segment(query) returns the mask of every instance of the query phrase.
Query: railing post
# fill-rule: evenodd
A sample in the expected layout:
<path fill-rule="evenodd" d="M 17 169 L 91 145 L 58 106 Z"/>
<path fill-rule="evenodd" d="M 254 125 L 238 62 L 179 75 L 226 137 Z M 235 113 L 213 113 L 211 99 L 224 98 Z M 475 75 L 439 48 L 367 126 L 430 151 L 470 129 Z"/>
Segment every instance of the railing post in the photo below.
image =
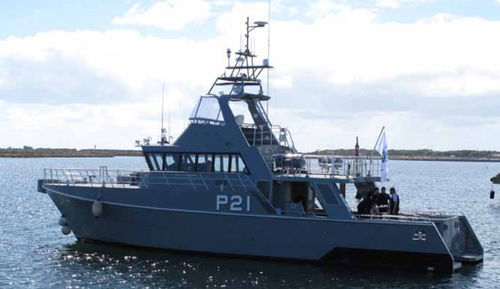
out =
<path fill-rule="evenodd" d="M 91 186 L 92 188 L 93 186 L 93 180 L 91 174 L 90 174 L 88 169 L 86 169 L 86 173 L 90 184 Z"/>
<path fill-rule="evenodd" d="M 257 127 L 255 127 L 254 130 L 253 142 L 253 146 L 255 146 L 256 138 L 257 131 Z"/>
<path fill-rule="evenodd" d="M 263 127 L 264 127 L 263 125 L 259 125 L 259 126 L 261 133 L 261 147 L 263 144 L 264 138 L 264 134 Z"/>
<path fill-rule="evenodd" d="M 202 179 L 202 183 L 204 184 L 206 190 L 208 190 L 208 186 L 207 186 L 206 182 L 202 173 L 199 174 L 201 181 Z"/>
<path fill-rule="evenodd" d="M 240 182 L 242 187 L 243 187 L 244 191 L 246 192 L 248 191 L 243 182 L 241 177 L 240 173 L 236 173 Z"/>
<path fill-rule="evenodd" d="M 198 190 L 197 189 L 193 181 L 191 176 L 189 175 L 188 174 L 188 178 L 190 182 L 194 189 L 194 190 Z"/>
<path fill-rule="evenodd" d="M 230 186 L 232 191 L 235 192 L 235 191 L 230 179 L 228 178 L 226 173 L 222 173 Z"/>

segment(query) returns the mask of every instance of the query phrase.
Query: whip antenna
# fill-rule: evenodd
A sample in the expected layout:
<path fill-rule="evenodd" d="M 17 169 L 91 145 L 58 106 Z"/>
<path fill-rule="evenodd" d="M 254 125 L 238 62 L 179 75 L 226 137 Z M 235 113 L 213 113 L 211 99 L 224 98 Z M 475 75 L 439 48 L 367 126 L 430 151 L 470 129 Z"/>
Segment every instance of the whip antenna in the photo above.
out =
<path fill-rule="evenodd" d="M 161 132 L 163 132 L 164 126 L 164 82 L 162 82 L 162 97 L 161 114 Z"/>
<path fill-rule="evenodd" d="M 271 24 L 270 26 L 271 20 L 271 0 L 268 0 L 268 30 L 267 57 L 269 63 L 270 55 L 270 30 Z M 267 92 L 267 96 L 269 96 L 270 70 L 268 68 L 267 70 L 267 88 L 266 86 Z M 269 117 L 269 100 L 267 100 L 266 103 L 266 113 Z"/>
<path fill-rule="evenodd" d="M 161 127 L 160 144 L 163 145 L 169 142 L 168 141 L 166 134 L 166 131 L 164 127 L 164 82 L 162 82 L 162 93 L 161 112 Z"/>

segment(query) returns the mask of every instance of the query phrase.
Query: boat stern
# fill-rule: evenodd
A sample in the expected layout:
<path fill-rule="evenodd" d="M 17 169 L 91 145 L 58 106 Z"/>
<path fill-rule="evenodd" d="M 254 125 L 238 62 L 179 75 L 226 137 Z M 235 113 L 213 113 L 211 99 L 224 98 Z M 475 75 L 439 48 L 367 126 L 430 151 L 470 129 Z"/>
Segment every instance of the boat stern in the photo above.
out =
<path fill-rule="evenodd" d="M 483 248 L 480 242 L 467 219 L 464 215 L 433 214 L 425 213 L 421 213 L 418 215 L 429 217 L 434 223 L 455 261 L 464 264 L 474 264 L 482 262 L 484 253 Z"/>

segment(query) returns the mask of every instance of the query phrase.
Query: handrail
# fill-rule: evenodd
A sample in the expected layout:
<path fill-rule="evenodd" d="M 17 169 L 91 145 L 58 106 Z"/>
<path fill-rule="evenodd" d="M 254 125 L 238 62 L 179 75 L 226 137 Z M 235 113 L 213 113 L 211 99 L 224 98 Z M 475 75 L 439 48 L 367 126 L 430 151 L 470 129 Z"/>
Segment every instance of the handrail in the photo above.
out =
<path fill-rule="evenodd" d="M 405 210 L 398 215 L 384 214 L 355 214 L 356 217 L 361 219 L 384 220 L 412 221 L 430 221 L 447 219 L 454 218 L 458 216 L 463 216 L 463 214 L 451 213 L 443 211 L 435 210 Z"/>
<path fill-rule="evenodd" d="M 238 174 L 238 178 L 240 182 L 242 187 L 244 188 L 245 192 L 247 192 L 247 190 L 243 183 L 243 179 L 242 181 L 241 176 L 242 175 Z"/>
<path fill-rule="evenodd" d="M 305 176 L 314 175 L 332 178 L 340 177 L 352 180 L 357 178 L 376 177 L 380 177 L 380 170 L 376 169 L 380 164 L 380 160 L 375 160 L 369 165 L 370 160 L 368 157 L 360 156 L 344 156 L 322 155 L 312 155 L 290 154 L 278 157 L 274 155 L 273 167 L 273 171 L 279 174 Z"/>
<path fill-rule="evenodd" d="M 385 220 L 385 221 L 389 220 L 393 221 L 410 222 L 421 221 L 428 222 L 432 222 L 431 218 L 425 217 L 416 216 L 398 215 L 373 214 L 355 214 L 355 217 L 359 219 L 381 220 Z"/>
<path fill-rule="evenodd" d="M 260 126 L 255 124 L 243 123 L 240 128 L 245 129 L 252 130 L 250 136 L 248 133 L 244 132 L 245 137 L 248 139 L 250 138 L 249 142 L 254 146 L 259 144 L 262 145 L 268 142 L 272 145 L 276 145 L 275 140 L 281 146 L 292 148 L 295 152 L 295 147 L 290 131 L 286 128 L 276 125 Z"/>
<path fill-rule="evenodd" d="M 113 187 L 119 186 L 124 187 L 127 185 L 134 186 L 138 186 L 142 183 L 146 185 L 165 185 L 169 186 L 180 185 L 188 185 L 197 190 L 200 186 L 208 190 L 209 188 L 207 181 L 214 180 L 223 180 L 230 186 L 232 191 L 235 191 L 233 187 L 240 186 L 246 191 L 252 186 L 252 182 L 244 183 L 242 179 L 241 173 L 206 173 L 189 172 L 137 171 L 115 170 L 109 169 L 105 167 L 98 169 L 44 169 L 44 184 L 72 185 L 89 185 L 93 188 L 95 184 Z M 234 175 L 238 177 L 229 177 Z"/>
<path fill-rule="evenodd" d="M 375 168 L 380 167 L 380 160 L 375 160 L 371 161 L 368 157 L 360 156 L 341 156 L 327 155 L 323 156 L 307 155 L 304 157 L 308 163 L 310 168 L 309 173 L 313 174 L 318 173 L 328 173 L 334 176 L 337 175 L 349 177 L 380 177 L 380 170 Z"/>

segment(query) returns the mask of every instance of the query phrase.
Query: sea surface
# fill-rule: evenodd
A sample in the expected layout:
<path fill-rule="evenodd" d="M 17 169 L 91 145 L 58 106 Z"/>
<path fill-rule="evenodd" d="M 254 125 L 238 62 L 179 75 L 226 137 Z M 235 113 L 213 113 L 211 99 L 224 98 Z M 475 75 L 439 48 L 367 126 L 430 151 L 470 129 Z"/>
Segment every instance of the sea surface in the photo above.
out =
<path fill-rule="evenodd" d="M 73 235 L 65 236 L 61 234 L 58 223 L 59 213 L 47 195 L 36 192 L 36 179 L 43 177 L 42 168 L 97 168 L 103 164 L 111 168 L 146 168 L 143 159 L 139 157 L 118 157 L 114 158 L 56 158 L 34 159 L 0 159 L 0 288 L 385 288 L 500 288 L 500 194 L 493 200 L 489 199 L 490 183 L 488 179 L 500 171 L 500 163 L 466 162 L 389 161 L 389 182 L 383 185 L 396 187 L 400 195 L 402 209 L 435 209 L 466 214 L 484 248 L 485 262 L 477 266 L 466 266 L 458 273 L 451 275 L 440 275 L 436 273 L 350 267 L 337 267 L 278 262 L 177 254 L 164 251 L 123 246 L 99 244 L 79 244 Z M 354 193 L 350 189 L 348 199 L 349 203 L 354 206 Z"/>

